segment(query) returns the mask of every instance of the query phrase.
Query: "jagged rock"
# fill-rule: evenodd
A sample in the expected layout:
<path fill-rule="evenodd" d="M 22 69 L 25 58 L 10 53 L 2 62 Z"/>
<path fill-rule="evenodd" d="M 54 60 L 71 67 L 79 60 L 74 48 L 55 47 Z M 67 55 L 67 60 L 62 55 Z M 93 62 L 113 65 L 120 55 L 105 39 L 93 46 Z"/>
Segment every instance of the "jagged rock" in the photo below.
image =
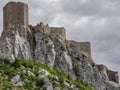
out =
<path fill-rule="evenodd" d="M 25 7 L 27 12 L 28 8 L 24 3 L 20 3 L 11 2 L 6 5 L 4 9 L 4 13 L 6 17 L 4 20 L 5 23 L 3 32 L 0 39 L 1 44 L 0 45 L 0 60 L 5 60 L 10 63 L 14 63 L 16 58 L 31 59 L 41 63 L 46 64 L 51 67 L 54 68 L 58 69 L 68 74 L 69 77 L 73 76 L 79 80 L 83 80 L 84 83 L 89 85 L 97 89 L 98 90 L 120 90 L 120 84 L 116 84 L 119 82 L 118 77 L 116 72 L 109 71 L 109 75 L 103 70 L 104 71 L 99 70 L 98 66 L 95 64 L 91 57 L 91 52 L 89 42 L 81 43 L 73 41 L 68 41 L 66 40 L 65 29 L 63 28 L 56 28 L 52 27 L 52 28 L 47 25 L 45 25 L 42 23 L 38 24 L 35 26 L 28 26 L 28 12 L 23 13 Z M 47 70 L 41 69 L 38 76 L 40 78 L 44 78 L 45 84 L 41 89 L 45 88 L 47 90 L 53 90 L 53 88 L 52 84 L 47 77 L 47 76 L 51 75 Z M 23 86 L 23 83 L 20 77 L 20 75 L 17 75 L 10 80 L 15 84 L 19 86 Z M 26 73 L 30 76 L 35 76 L 35 74 L 31 71 L 24 70 L 19 74 L 26 74 Z M 66 82 L 63 83 L 67 86 L 62 90 L 70 90 L 66 87 L 72 88 L 74 87 L 74 90 L 78 90 L 78 88 L 74 86 L 71 86 Z M 16 14 L 9 13 L 8 10 L 13 11 L 12 12 L 18 8 L 18 12 L 15 12 L 14 13 Z M 59 81 L 58 77 L 54 76 L 51 77 L 53 77 L 58 81 Z M 23 5 L 19 7 L 15 7 L 20 4 L 22 4 Z M 12 4 L 13 9 L 7 7 L 11 7 Z M 25 66 L 21 68 L 25 69 Z M 58 90 L 61 88 L 55 88 Z M 111 77 L 111 72 L 112 74 L 112 80 Z M 112 82 L 108 81 L 110 80 L 114 82 Z M 16 5 L 14 7 L 13 3 L 14 4 Z M 117 82 L 116 83 L 112 83 L 115 82 Z"/>
<path fill-rule="evenodd" d="M 44 86 L 42 87 L 46 90 L 53 90 L 53 87 L 51 83 L 50 82 L 46 82 Z"/>
<path fill-rule="evenodd" d="M 54 42 L 56 54 L 55 61 L 55 65 L 54 63 L 55 68 L 57 68 L 65 72 L 68 72 L 72 70 L 72 61 L 68 53 L 68 51 L 64 42 L 60 36 L 61 35 L 56 34 L 52 35 L 54 34 L 50 34 L 51 37 L 53 42 Z"/>
<path fill-rule="evenodd" d="M 55 79 L 57 81 L 59 81 L 59 78 L 55 75 L 51 75 L 51 77 Z"/>
<path fill-rule="evenodd" d="M 55 53 L 56 55 L 54 48 L 54 44 L 50 38 L 49 37 L 49 36 L 40 32 L 37 32 L 33 35 L 35 35 L 35 40 L 36 44 L 35 53 L 34 51 L 35 57 L 34 58 L 42 63 L 44 63 L 51 67 L 55 66 L 54 65 L 55 57 Z"/>
<path fill-rule="evenodd" d="M 11 25 L 5 30 L 4 30 L 1 36 L 0 41 L 1 42 L 0 47 L 0 51 L 1 57 L 4 57 L 4 55 L 6 59 L 7 58 L 9 62 L 14 62 L 15 60 L 15 58 L 20 58 L 31 59 L 30 50 L 29 42 L 26 40 L 27 35 L 26 34 L 27 29 L 25 27 L 18 25 L 13 25 L 14 27 L 13 29 Z"/>
<path fill-rule="evenodd" d="M 120 90 L 120 85 L 110 81 L 107 82 L 107 86 L 106 90 Z"/>
<path fill-rule="evenodd" d="M 2 54 L 1 52 L 0 57 L 0 59 L 6 61 L 4 62 L 13 63 L 15 62 L 15 58 L 14 55 L 10 54 Z"/>
<path fill-rule="evenodd" d="M 70 84 L 68 82 L 64 81 L 64 84 L 65 86 L 70 88 Z"/>
<path fill-rule="evenodd" d="M 23 86 L 23 82 L 20 77 L 20 75 L 17 75 L 11 79 L 12 83 L 16 84 L 18 86 Z"/>
<path fill-rule="evenodd" d="M 35 76 L 35 74 L 30 71 L 27 71 L 29 77 L 30 76 Z"/>
<path fill-rule="evenodd" d="M 60 88 L 59 87 L 55 87 L 54 90 L 60 90 Z"/>
<path fill-rule="evenodd" d="M 44 76 L 47 76 L 51 74 L 46 70 L 44 69 L 40 69 L 39 72 L 40 74 L 44 74 Z"/>
<path fill-rule="evenodd" d="M 69 51 L 71 55 L 74 59 L 73 60 L 73 64 L 75 68 L 76 66 L 79 67 L 77 71 L 77 77 L 80 81 L 82 79 L 84 82 L 85 83 L 90 85 L 96 88 L 98 89 L 96 90 L 104 90 L 106 86 L 105 83 L 105 79 L 101 74 L 99 71 L 91 58 L 83 56 L 82 51 L 81 53 L 77 52 L 77 50 L 81 51 L 79 48 L 79 46 L 77 46 L 74 44 L 72 44 L 70 48 L 69 46 Z"/>

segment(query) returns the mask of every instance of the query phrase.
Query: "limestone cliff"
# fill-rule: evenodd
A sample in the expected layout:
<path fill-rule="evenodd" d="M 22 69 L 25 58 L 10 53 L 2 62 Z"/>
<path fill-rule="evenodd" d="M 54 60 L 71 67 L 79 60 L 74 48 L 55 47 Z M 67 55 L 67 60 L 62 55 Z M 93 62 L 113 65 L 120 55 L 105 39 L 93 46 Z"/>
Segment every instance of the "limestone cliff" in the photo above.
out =
<path fill-rule="evenodd" d="M 86 85 L 90 85 L 92 87 L 97 89 L 98 90 L 120 90 L 120 85 L 118 84 L 119 82 L 118 74 L 119 73 L 108 70 L 104 65 L 99 65 L 95 64 L 92 58 L 91 53 L 90 43 L 88 42 L 78 42 L 74 41 L 66 40 L 65 29 L 62 27 L 58 28 L 54 27 L 49 27 L 48 24 L 44 25 L 43 23 L 38 24 L 35 26 L 29 25 L 29 26 L 25 24 L 25 25 L 18 23 L 9 23 L 4 29 L 1 36 L 0 41 L 0 59 L 2 63 L 2 60 L 6 61 L 12 64 L 14 64 L 18 58 L 27 59 L 29 60 L 30 59 L 40 63 L 45 64 L 52 68 L 58 69 L 66 73 L 67 73 L 70 78 L 74 78 L 78 80 L 83 80 L 83 81 Z M 53 89 L 46 89 L 49 90 L 53 90 Z M 55 89 L 54 90 L 58 90 L 59 89 Z M 75 89 L 78 90 L 80 89 Z"/>
<path fill-rule="evenodd" d="M 113 74 L 110 78 L 110 76 L 108 73 L 108 69 L 101 69 L 101 67 L 100 65 L 96 65 L 92 59 L 90 53 L 90 45 L 89 43 L 81 45 L 82 44 L 78 42 L 65 40 L 62 35 L 57 32 L 51 32 L 50 27 L 47 25 L 43 25 L 45 24 L 41 23 L 36 26 L 31 26 L 27 27 L 19 25 L 12 25 L 10 24 L 8 28 L 3 31 L 0 41 L 1 42 L 0 47 L 0 57 L 2 60 L 6 60 L 10 62 L 10 63 L 14 63 L 17 58 L 31 59 L 41 63 L 46 64 L 51 67 L 54 68 L 61 70 L 66 73 L 71 77 L 73 78 L 77 78 L 79 80 L 83 80 L 86 84 L 90 85 L 98 90 L 120 90 L 120 85 L 117 85 L 118 81 L 118 75 L 117 73 L 113 73 Z"/>

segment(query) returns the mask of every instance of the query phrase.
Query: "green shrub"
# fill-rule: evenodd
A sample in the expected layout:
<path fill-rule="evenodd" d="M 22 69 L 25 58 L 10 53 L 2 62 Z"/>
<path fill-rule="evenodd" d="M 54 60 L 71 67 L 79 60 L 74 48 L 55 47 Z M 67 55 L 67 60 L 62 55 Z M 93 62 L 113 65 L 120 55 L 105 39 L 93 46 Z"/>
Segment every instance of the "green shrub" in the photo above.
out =
<path fill-rule="evenodd" d="M 44 80 L 40 78 L 39 77 L 36 81 L 36 86 L 41 87 L 45 84 Z"/>
<path fill-rule="evenodd" d="M 16 75 L 17 75 L 18 71 L 16 70 L 12 67 L 9 66 L 11 65 L 6 65 L 8 66 L 4 67 L 4 74 L 8 75 L 9 77 L 10 78 L 11 78 Z"/>
<path fill-rule="evenodd" d="M 12 88 L 13 86 L 13 84 L 9 81 L 4 81 L 3 84 L 2 90 L 7 90 L 7 88 Z"/>
<path fill-rule="evenodd" d="M 30 81 L 30 83 L 25 83 L 24 88 L 28 90 L 33 90 L 32 87 L 33 89 L 33 85 Z"/>
<path fill-rule="evenodd" d="M 77 76 L 81 76 L 79 74 L 80 66 L 78 65 L 74 65 L 73 70 Z"/>

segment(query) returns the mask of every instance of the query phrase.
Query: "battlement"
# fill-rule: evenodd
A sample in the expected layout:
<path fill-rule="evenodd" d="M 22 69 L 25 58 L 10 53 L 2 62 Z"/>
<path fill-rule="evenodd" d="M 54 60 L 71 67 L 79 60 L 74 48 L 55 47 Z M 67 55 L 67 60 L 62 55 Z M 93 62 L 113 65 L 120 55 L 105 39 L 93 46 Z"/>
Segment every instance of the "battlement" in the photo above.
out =
<path fill-rule="evenodd" d="M 28 13 L 28 5 L 24 3 L 20 2 L 10 2 L 8 3 L 7 3 L 5 7 L 3 9 L 3 17 L 4 15 L 3 19 L 4 17 L 3 22 L 3 27 L 4 29 L 8 27 L 9 24 L 18 24 L 23 25 L 27 27 L 29 22 Z"/>

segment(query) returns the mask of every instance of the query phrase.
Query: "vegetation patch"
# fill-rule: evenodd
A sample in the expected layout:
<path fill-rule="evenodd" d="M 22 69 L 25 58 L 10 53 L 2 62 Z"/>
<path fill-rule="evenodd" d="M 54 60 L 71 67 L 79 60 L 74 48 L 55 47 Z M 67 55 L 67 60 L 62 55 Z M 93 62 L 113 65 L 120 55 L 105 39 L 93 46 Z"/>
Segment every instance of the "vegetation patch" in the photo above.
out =
<path fill-rule="evenodd" d="M 42 69 L 43 69 L 49 72 L 51 75 L 48 75 L 48 78 L 51 83 L 52 83 L 53 87 L 54 89 L 54 87 L 58 87 L 62 89 L 66 87 L 64 84 L 64 82 L 67 82 L 76 86 L 80 89 L 78 90 L 91 90 L 93 89 L 89 86 L 85 84 L 81 81 L 76 80 L 71 78 L 68 78 L 68 75 L 64 73 L 59 70 L 50 68 L 49 66 L 35 62 L 36 61 L 31 60 L 17 59 L 15 63 L 11 64 L 10 64 L 6 62 L 1 63 L 0 66 L 0 90 L 7 90 L 9 88 L 16 88 L 16 90 L 40 90 L 40 89 L 45 83 L 44 79 L 39 77 L 39 70 Z M 17 86 L 13 83 L 11 81 L 12 78 L 16 76 L 16 75 L 20 75 L 21 79 L 24 83 L 22 87 L 18 86 Z M 35 76 L 31 76 L 26 73 L 22 75 L 20 73 L 24 70 L 28 70 L 32 72 Z M 76 73 L 77 75 L 77 73 L 80 68 L 76 65 L 73 69 Z M 51 76 L 52 75 L 57 76 L 59 78 L 57 79 Z M 71 90 L 70 88 L 69 90 Z"/>

